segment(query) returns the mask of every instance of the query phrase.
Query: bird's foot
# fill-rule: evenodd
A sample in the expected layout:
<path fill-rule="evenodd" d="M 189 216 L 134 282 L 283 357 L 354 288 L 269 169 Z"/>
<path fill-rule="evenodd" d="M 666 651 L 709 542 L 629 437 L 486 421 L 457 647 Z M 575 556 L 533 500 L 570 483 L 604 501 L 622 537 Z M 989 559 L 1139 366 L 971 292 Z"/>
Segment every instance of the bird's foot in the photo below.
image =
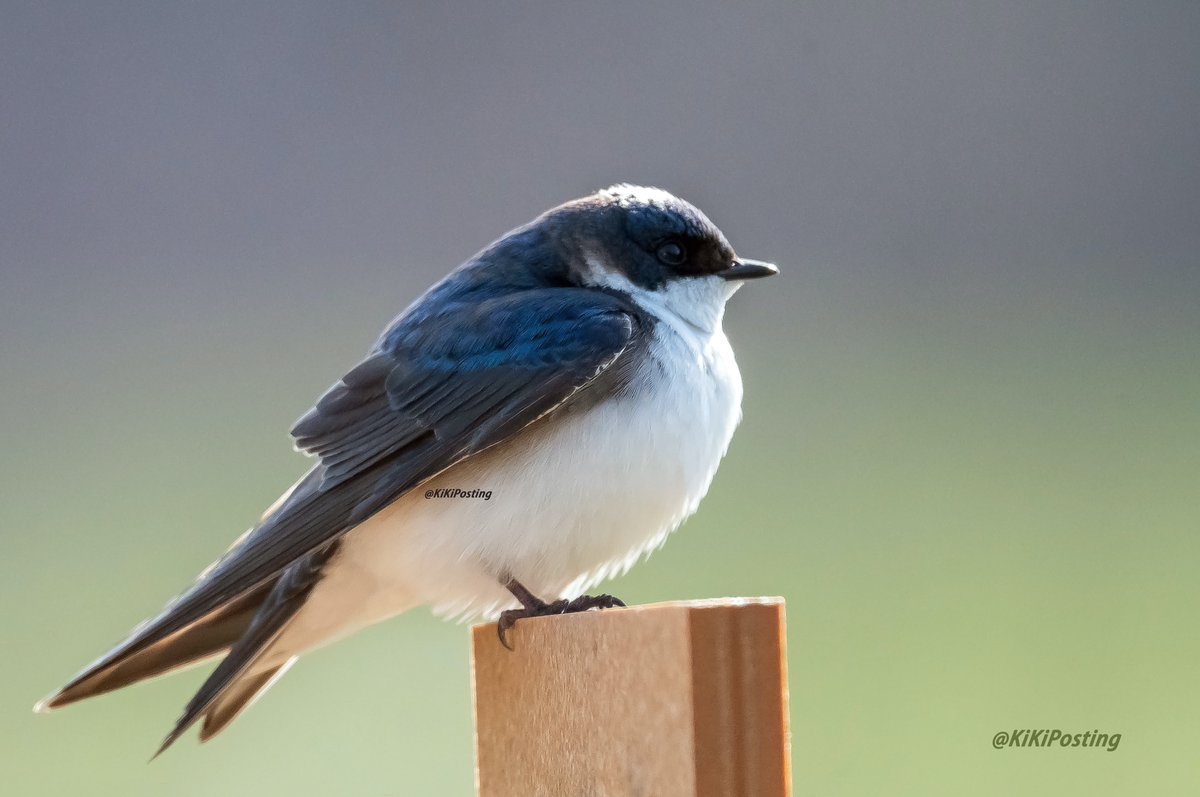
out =
<path fill-rule="evenodd" d="M 506 638 L 507 631 L 520 619 L 583 612 L 592 609 L 605 609 L 625 606 L 624 602 L 608 593 L 595 596 L 584 595 L 571 600 L 562 599 L 551 603 L 546 603 L 536 599 L 517 609 L 507 610 L 501 613 L 497 625 L 497 632 L 502 645 L 510 650 L 514 650 Z"/>

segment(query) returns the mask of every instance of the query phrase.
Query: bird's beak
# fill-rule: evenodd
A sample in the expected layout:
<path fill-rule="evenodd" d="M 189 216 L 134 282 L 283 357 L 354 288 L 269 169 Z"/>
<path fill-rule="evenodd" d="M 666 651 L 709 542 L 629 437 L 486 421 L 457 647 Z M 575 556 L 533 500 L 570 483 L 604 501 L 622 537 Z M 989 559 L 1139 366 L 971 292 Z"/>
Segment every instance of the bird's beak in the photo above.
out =
<path fill-rule="evenodd" d="M 716 272 L 716 275 L 726 280 L 742 280 L 755 279 L 772 276 L 779 273 L 778 267 L 771 263 L 743 258 L 735 259 L 731 266 L 723 270 Z"/>

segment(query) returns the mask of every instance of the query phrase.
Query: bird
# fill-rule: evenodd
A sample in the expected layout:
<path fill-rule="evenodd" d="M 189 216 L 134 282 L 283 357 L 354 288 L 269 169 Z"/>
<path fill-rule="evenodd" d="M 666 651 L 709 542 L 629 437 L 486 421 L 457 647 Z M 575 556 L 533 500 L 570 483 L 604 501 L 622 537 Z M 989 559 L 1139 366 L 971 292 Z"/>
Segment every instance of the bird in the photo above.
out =
<path fill-rule="evenodd" d="M 199 721 L 202 743 L 217 734 L 309 651 L 421 605 L 451 620 L 495 619 L 501 643 L 522 618 L 624 606 L 612 595 L 587 596 L 588 589 L 623 572 L 654 550 L 700 505 L 741 419 L 742 381 L 722 323 L 726 302 L 745 282 L 779 273 L 772 263 L 739 257 L 720 230 L 697 207 L 662 189 L 622 183 L 556 206 L 491 243 L 427 290 L 390 323 L 365 355 L 290 428 L 296 450 L 316 459 L 310 469 L 180 595 L 34 708 L 44 712 L 195 664 L 220 658 L 155 754 L 163 752 Z"/>

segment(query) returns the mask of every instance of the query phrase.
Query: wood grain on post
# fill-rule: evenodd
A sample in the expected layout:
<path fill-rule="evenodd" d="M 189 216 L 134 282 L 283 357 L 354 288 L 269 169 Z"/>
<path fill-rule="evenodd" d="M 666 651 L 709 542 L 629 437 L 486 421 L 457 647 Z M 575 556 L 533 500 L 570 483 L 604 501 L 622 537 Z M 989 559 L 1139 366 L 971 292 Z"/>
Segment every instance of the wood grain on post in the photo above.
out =
<path fill-rule="evenodd" d="M 501 647 L 493 624 L 473 628 L 472 674 L 476 725 L 477 786 L 480 797 L 625 797 L 785 797 L 790 794 L 784 615 L 782 598 L 758 598 L 668 603 L 517 621 L 507 636 L 515 651 Z"/>

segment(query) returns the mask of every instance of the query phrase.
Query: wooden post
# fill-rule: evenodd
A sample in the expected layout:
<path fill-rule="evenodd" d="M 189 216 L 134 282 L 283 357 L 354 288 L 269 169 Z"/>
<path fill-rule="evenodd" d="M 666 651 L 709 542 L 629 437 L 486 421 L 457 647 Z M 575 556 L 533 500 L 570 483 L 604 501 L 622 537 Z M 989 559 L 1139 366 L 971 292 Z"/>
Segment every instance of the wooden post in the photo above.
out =
<path fill-rule="evenodd" d="M 777 597 L 665 603 L 519 621 L 507 636 L 515 651 L 501 647 L 494 623 L 473 628 L 472 674 L 476 728 L 477 789 L 480 797 L 634 797 L 787 797 L 790 793 L 788 718 L 783 601 Z"/>

